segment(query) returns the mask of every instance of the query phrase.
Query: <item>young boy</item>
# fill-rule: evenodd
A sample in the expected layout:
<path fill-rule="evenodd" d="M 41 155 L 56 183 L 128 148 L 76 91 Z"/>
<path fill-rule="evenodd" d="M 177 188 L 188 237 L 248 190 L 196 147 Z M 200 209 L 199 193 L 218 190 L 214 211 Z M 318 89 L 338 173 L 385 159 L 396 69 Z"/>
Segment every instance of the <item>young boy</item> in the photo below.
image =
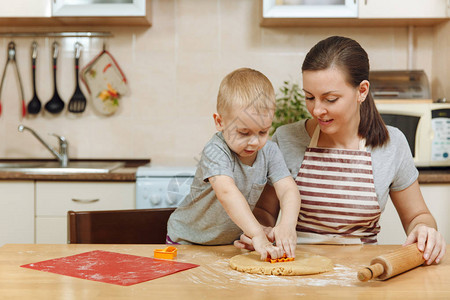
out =
<path fill-rule="evenodd" d="M 267 141 L 275 110 L 275 94 L 271 83 L 261 72 L 246 68 L 241 68 L 227 75 L 221 83 L 217 100 L 217 112 L 213 115 L 217 132 L 204 148 L 189 194 L 172 214 L 168 222 L 168 243 L 215 245 L 231 244 L 243 233 L 252 239 L 255 250 L 260 253 L 263 261 L 269 254 L 272 259 L 281 257 L 285 254 L 289 257 L 294 257 L 297 237 L 295 229 L 301 201 L 298 189 L 286 166 L 281 153 L 275 143 Z M 275 237 L 276 247 L 268 239 L 264 230 L 252 213 L 265 185 L 268 181 L 273 185 L 280 200 L 281 214 L 280 222 L 269 235 Z"/>

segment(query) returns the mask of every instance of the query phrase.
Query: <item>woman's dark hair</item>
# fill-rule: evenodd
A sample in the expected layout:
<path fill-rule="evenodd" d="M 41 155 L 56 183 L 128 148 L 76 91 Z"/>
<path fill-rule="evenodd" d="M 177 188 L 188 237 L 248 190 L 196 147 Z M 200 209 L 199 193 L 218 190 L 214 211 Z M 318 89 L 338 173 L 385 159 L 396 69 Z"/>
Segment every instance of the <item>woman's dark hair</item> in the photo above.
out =
<path fill-rule="evenodd" d="M 312 71 L 325 70 L 332 67 L 337 67 L 345 73 L 347 82 L 356 88 L 364 80 L 369 80 L 369 60 L 366 51 L 355 41 L 349 38 L 337 36 L 332 36 L 317 43 L 307 54 L 302 66 L 302 71 Z M 366 139 L 366 146 L 370 146 L 373 148 L 384 145 L 389 139 L 389 134 L 385 125 L 375 105 L 375 103 L 370 92 L 360 106 L 360 122 L 358 130 L 358 135 Z"/>

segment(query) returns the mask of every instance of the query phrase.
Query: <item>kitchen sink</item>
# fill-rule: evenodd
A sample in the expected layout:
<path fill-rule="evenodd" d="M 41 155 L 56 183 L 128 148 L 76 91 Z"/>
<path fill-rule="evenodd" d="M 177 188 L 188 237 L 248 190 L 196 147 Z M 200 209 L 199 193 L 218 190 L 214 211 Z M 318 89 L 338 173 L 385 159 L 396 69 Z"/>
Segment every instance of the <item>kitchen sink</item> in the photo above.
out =
<path fill-rule="evenodd" d="M 81 161 L 69 161 L 68 166 L 66 167 L 61 167 L 59 161 L 20 161 L 8 162 L 2 161 L 0 164 L 0 172 L 18 172 L 30 174 L 63 174 L 86 173 L 108 173 L 116 169 L 124 166 L 125 162 Z"/>

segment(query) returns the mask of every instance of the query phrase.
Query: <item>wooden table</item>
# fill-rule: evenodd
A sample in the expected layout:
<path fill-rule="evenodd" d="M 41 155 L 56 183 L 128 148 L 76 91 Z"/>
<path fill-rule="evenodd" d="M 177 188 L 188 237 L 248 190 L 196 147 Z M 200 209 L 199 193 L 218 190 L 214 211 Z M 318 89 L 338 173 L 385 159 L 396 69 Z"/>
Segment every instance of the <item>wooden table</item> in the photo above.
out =
<path fill-rule="evenodd" d="M 0 299 L 188 299 L 296 299 L 300 296 L 317 299 L 450 299 L 450 262 L 446 258 L 441 264 L 418 268 L 385 281 L 358 282 L 355 274 L 359 268 L 368 264 L 373 257 L 396 249 L 401 246 L 373 245 L 356 246 L 312 245 L 298 246 L 299 249 L 323 255 L 332 259 L 335 265 L 334 271 L 317 275 L 284 277 L 247 274 L 230 269 L 228 265 L 229 258 L 242 252 L 232 246 L 178 246 L 178 261 L 199 264 L 199 267 L 131 286 L 120 286 L 70 277 L 18 267 L 21 265 L 95 250 L 104 250 L 128 254 L 153 257 L 153 249 L 161 248 L 161 245 L 81 245 L 7 244 L 0 248 Z"/>

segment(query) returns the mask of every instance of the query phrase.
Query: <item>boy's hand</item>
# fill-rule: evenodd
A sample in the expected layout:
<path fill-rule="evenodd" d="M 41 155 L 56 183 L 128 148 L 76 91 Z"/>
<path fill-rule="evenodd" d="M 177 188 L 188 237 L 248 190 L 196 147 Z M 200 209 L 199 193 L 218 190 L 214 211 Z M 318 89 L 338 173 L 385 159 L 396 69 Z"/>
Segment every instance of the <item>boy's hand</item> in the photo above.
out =
<path fill-rule="evenodd" d="M 252 238 L 252 242 L 255 249 L 255 251 L 259 252 L 261 255 L 261 260 L 265 260 L 268 256 L 268 255 L 273 259 L 282 257 L 284 253 L 282 249 L 279 247 L 274 246 L 267 238 L 265 235 L 257 235 Z"/>
<path fill-rule="evenodd" d="M 296 230 L 290 226 L 284 226 L 280 224 L 280 225 L 275 226 L 273 229 L 274 236 L 276 243 L 276 245 L 284 251 L 288 257 L 295 257 L 295 252 L 297 241 L 297 237 Z"/>
<path fill-rule="evenodd" d="M 251 238 L 244 234 L 241 234 L 240 239 L 234 241 L 234 246 L 240 249 L 244 249 L 252 251 L 255 251 L 252 240 Z M 273 243 L 275 241 L 273 227 L 270 227 L 262 226 L 263 230 L 266 235 L 268 240 Z"/>

